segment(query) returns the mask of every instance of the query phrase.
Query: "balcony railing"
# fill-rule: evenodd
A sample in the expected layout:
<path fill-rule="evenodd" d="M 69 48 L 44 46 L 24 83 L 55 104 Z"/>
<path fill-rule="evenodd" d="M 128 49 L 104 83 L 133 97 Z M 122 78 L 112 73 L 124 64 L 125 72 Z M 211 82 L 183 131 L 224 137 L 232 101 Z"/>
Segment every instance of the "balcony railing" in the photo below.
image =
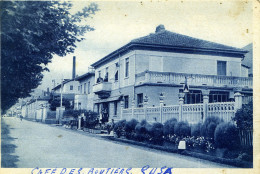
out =
<path fill-rule="evenodd" d="M 253 81 L 252 77 L 241 77 L 225 76 L 209 75 L 193 74 L 177 73 L 159 72 L 145 71 L 147 72 L 143 72 L 136 75 L 136 85 L 144 83 L 152 83 L 173 84 L 183 84 L 185 81 L 185 76 L 187 79 L 188 85 L 198 86 L 207 85 L 205 86 L 220 87 L 233 87 L 252 88 L 253 86 Z"/>
<path fill-rule="evenodd" d="M 112 89 L 112 83 L 110 82 L 104 82 L 96 84 L 93 86 L 93 92 L 97 94 L 99 94 L 97 95 L 101 98 L 106 98 L 110 96 L 110 93 Z"/>

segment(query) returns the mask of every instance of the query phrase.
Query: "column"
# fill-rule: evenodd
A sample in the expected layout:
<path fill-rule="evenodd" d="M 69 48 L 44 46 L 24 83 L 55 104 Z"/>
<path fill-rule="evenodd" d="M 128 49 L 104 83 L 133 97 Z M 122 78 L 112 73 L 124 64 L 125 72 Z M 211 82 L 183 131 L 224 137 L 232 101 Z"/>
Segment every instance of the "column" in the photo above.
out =
<path fill-rule="evenodd" d="M 135 104 L 135 100 L 133 99 L 131 104 L 132 112 L 132 120 L 134 117 L 134 112 Z M 137 120 L 139 120 L 138 117 Z"/>
<path fill-rule="evenodd" d="M 81 116 L 78 116 L 78 130 L 82 129 L 81 128 Z"/>
<path fill-rule="evenodd" d="M 148 121 L 147 118 L 148 120 L 147 115 L 147 111 L 148 99 L 147 95 L 145 95 L 143 100 L 144 102 L 143 106 L 144 104 L 143 108 L 144 106 L 144 117 L 146 121 Z"/>
<path fill-rule="evenodd" d="M 179 96 L 179 117 L 178 121 L 182 121 L 183 112 L 182 111 L 183 106 L 184 102 L 184 95 L 186 94 L 182 93 L 179 93 L 178 98 Z"/>
<path fill-rule="evenodd" d="M 123 98 L 120 102 L 120 111 L 121 109 L 120 120 L 124 119 L 123 118 L 123 112 L 124 106 L 124 102 Z"/>
<path fill-rule="evenodd" d="M 160 103 L 160 122 L 163 123 L 163 110 L 164 100 L 164 96 L 162 92 L 159 97 Z"/>
<path fill-rule="evenodd" d="M 202 121 L 204 122 L 208 115 L 208 110 L 209 96 L 209 92 L 211 92 L 207 89 L 203 89 L 202 91 L 203 99 L 203 112 L 201 113 L 203 113 L 202 117 Z"/>

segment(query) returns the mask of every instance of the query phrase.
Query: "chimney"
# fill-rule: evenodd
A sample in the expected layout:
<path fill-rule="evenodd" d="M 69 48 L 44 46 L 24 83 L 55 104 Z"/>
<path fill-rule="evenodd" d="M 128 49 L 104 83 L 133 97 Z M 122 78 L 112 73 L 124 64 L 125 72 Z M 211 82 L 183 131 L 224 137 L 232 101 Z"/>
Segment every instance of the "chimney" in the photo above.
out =
<path fill-rule="evenodd" d="M 73 56 L 73 64 L 72 75 L 72 79 L 75 79 L 76 75 L 76 56 Z"/>
<path fill-rule="evenodd" d="M 155 33 L 157 33 L 165 31 L 165 29 L 164 25 L 161 24 L 157 26 L 156 29 Z"/>

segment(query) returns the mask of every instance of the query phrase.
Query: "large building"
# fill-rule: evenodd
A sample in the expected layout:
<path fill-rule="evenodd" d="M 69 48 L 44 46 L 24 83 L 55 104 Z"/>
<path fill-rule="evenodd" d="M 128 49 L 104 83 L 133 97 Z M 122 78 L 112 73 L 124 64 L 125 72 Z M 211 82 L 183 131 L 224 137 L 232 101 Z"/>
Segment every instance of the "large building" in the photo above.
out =
<path fill-rule="evenodd" d="M 194 104 L 203 102 L 203 89 L 209 90 L 209 103 L 234 101 L 234 92 L 238 91 L 246 98 L 252 98 L 252 78 L 248 77 L 248 67 L 241 64 L 247 51 L 241 49 L 207 41 L 190 37 L 172 32 L 166 30 L 163 25 L 159 25 L 156 29 L 155 33 L 139 38 L 135 39 L 91 65 L 95 68 L 95 83 L 93 87 L 94 97 L 94 110 L 100 113 L 104 112 L 108 115 L 109 119 L 120 119 L 120 101 L 124 101 L 124 108 L 135 107 L 143 107 L 144 98 L 149 99 L 148 106 L 159 106 L 159 95 L 164 93 L 164 105 L 175 105 L 179 103 L 179 94 L 185 92 L 184 101 L 185 104 Z"/>

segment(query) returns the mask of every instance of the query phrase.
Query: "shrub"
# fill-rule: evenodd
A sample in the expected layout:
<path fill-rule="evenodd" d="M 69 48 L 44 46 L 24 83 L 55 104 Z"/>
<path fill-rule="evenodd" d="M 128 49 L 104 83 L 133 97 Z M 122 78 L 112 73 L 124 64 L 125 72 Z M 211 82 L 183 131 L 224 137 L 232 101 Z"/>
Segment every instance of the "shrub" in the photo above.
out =
<path fill-rule="evenodd" d="M 214 133 L 217 126 L 219 124 L 222 122 L 224 122 L 217 117 L 213 116 L 211 117 L 207 117 L 205 121 L 202 125 L 200 131 L 201 135 L 205 137 L 213 140 L 214 142 Z"/>
<path fill-rule="evenodd" d="M 131 120 L 127 122 L 126 121 L 125 128 L 124 127 L 126 134 L 126 138 L 134 138 L 132 137 L 135 130 L 135 128 L 138 123 L 138 121 L 134 119 Z"/>
<path fill-rule="evenodd" d="M 241 130 L 253 130 L 253 102 L 250 102 L 250 103 L 242 105 L 242 108 L 236 111 L 238 112 L 235 113 L 235 117 L 233 119 L 236 123 L 237 127 Z"/>
<path fill-rule="evenodd" d="M 177 122 L 177 119 L 173 118 L 174 119 L 167 120 L 164 124 L 163 128 L 163 132 L 164 136 L 169 137 L 170 135 L 174 135 L 174 127 Z"/>
<path fill-rule="evenodd" d="M 47 114 L 47 118 L 45 119 L 56 119 L 56 111 L 48 111 Z"/>
<path fill-rule="evenodd" d="M 175 134 L 178 136 L 184 137 L 186 136 L 190 136 L 190 127 L 187 122 L 186 122 L 180 121 L 182 122 L 179 122 L 175 125 L 174 130 Z"/>
<path fill-rule="evenodd" d="M 238 131 L 234 124 L 230 123 L 222 123 L 218 125 L 215 131 L 214 137 L 216 146 L 219 148 L 228 148 L 229 150 L 233 150 L 237 148 L 239 145 L 239 140 Z"/>
<path fill-rule="evenodd" d="M 113 129 L 119 139 L 124 131 L 124 129 L 126 122 L 126 120 L 122 120 L 120 121 L 116 123 L 115 122 L 114 128 L 115 129 Z"/>
<path fill-rule="evenodd" d="M 158 144 L 162 144 L 163 142 L 162 138 L 163 134 L 163 125 L 160 123 L 153 123 L 152 126 L 148 126 L 148 129 L 147 130 L 150 137 L 150 141 L 153 143 Z"/>
<path fill-rule="evenodd" d="M 191 136 L 197 137 L 201 135 L 200 131 L 201 127 L 201 123 L 197 123 L 199 124 L 192 125 L 191 128 Z"/>
<path fill-rule="evenodd" d="M 141 122 L 136 125 L 135 130 L 136 134 L 135 135 L 136 140 L 141 141 L 147 140 L 149 137 L 147 135 L 151 127 L 152 126 L 148 123 L 147 122 L 146 120 L 142 120 Z"/>

